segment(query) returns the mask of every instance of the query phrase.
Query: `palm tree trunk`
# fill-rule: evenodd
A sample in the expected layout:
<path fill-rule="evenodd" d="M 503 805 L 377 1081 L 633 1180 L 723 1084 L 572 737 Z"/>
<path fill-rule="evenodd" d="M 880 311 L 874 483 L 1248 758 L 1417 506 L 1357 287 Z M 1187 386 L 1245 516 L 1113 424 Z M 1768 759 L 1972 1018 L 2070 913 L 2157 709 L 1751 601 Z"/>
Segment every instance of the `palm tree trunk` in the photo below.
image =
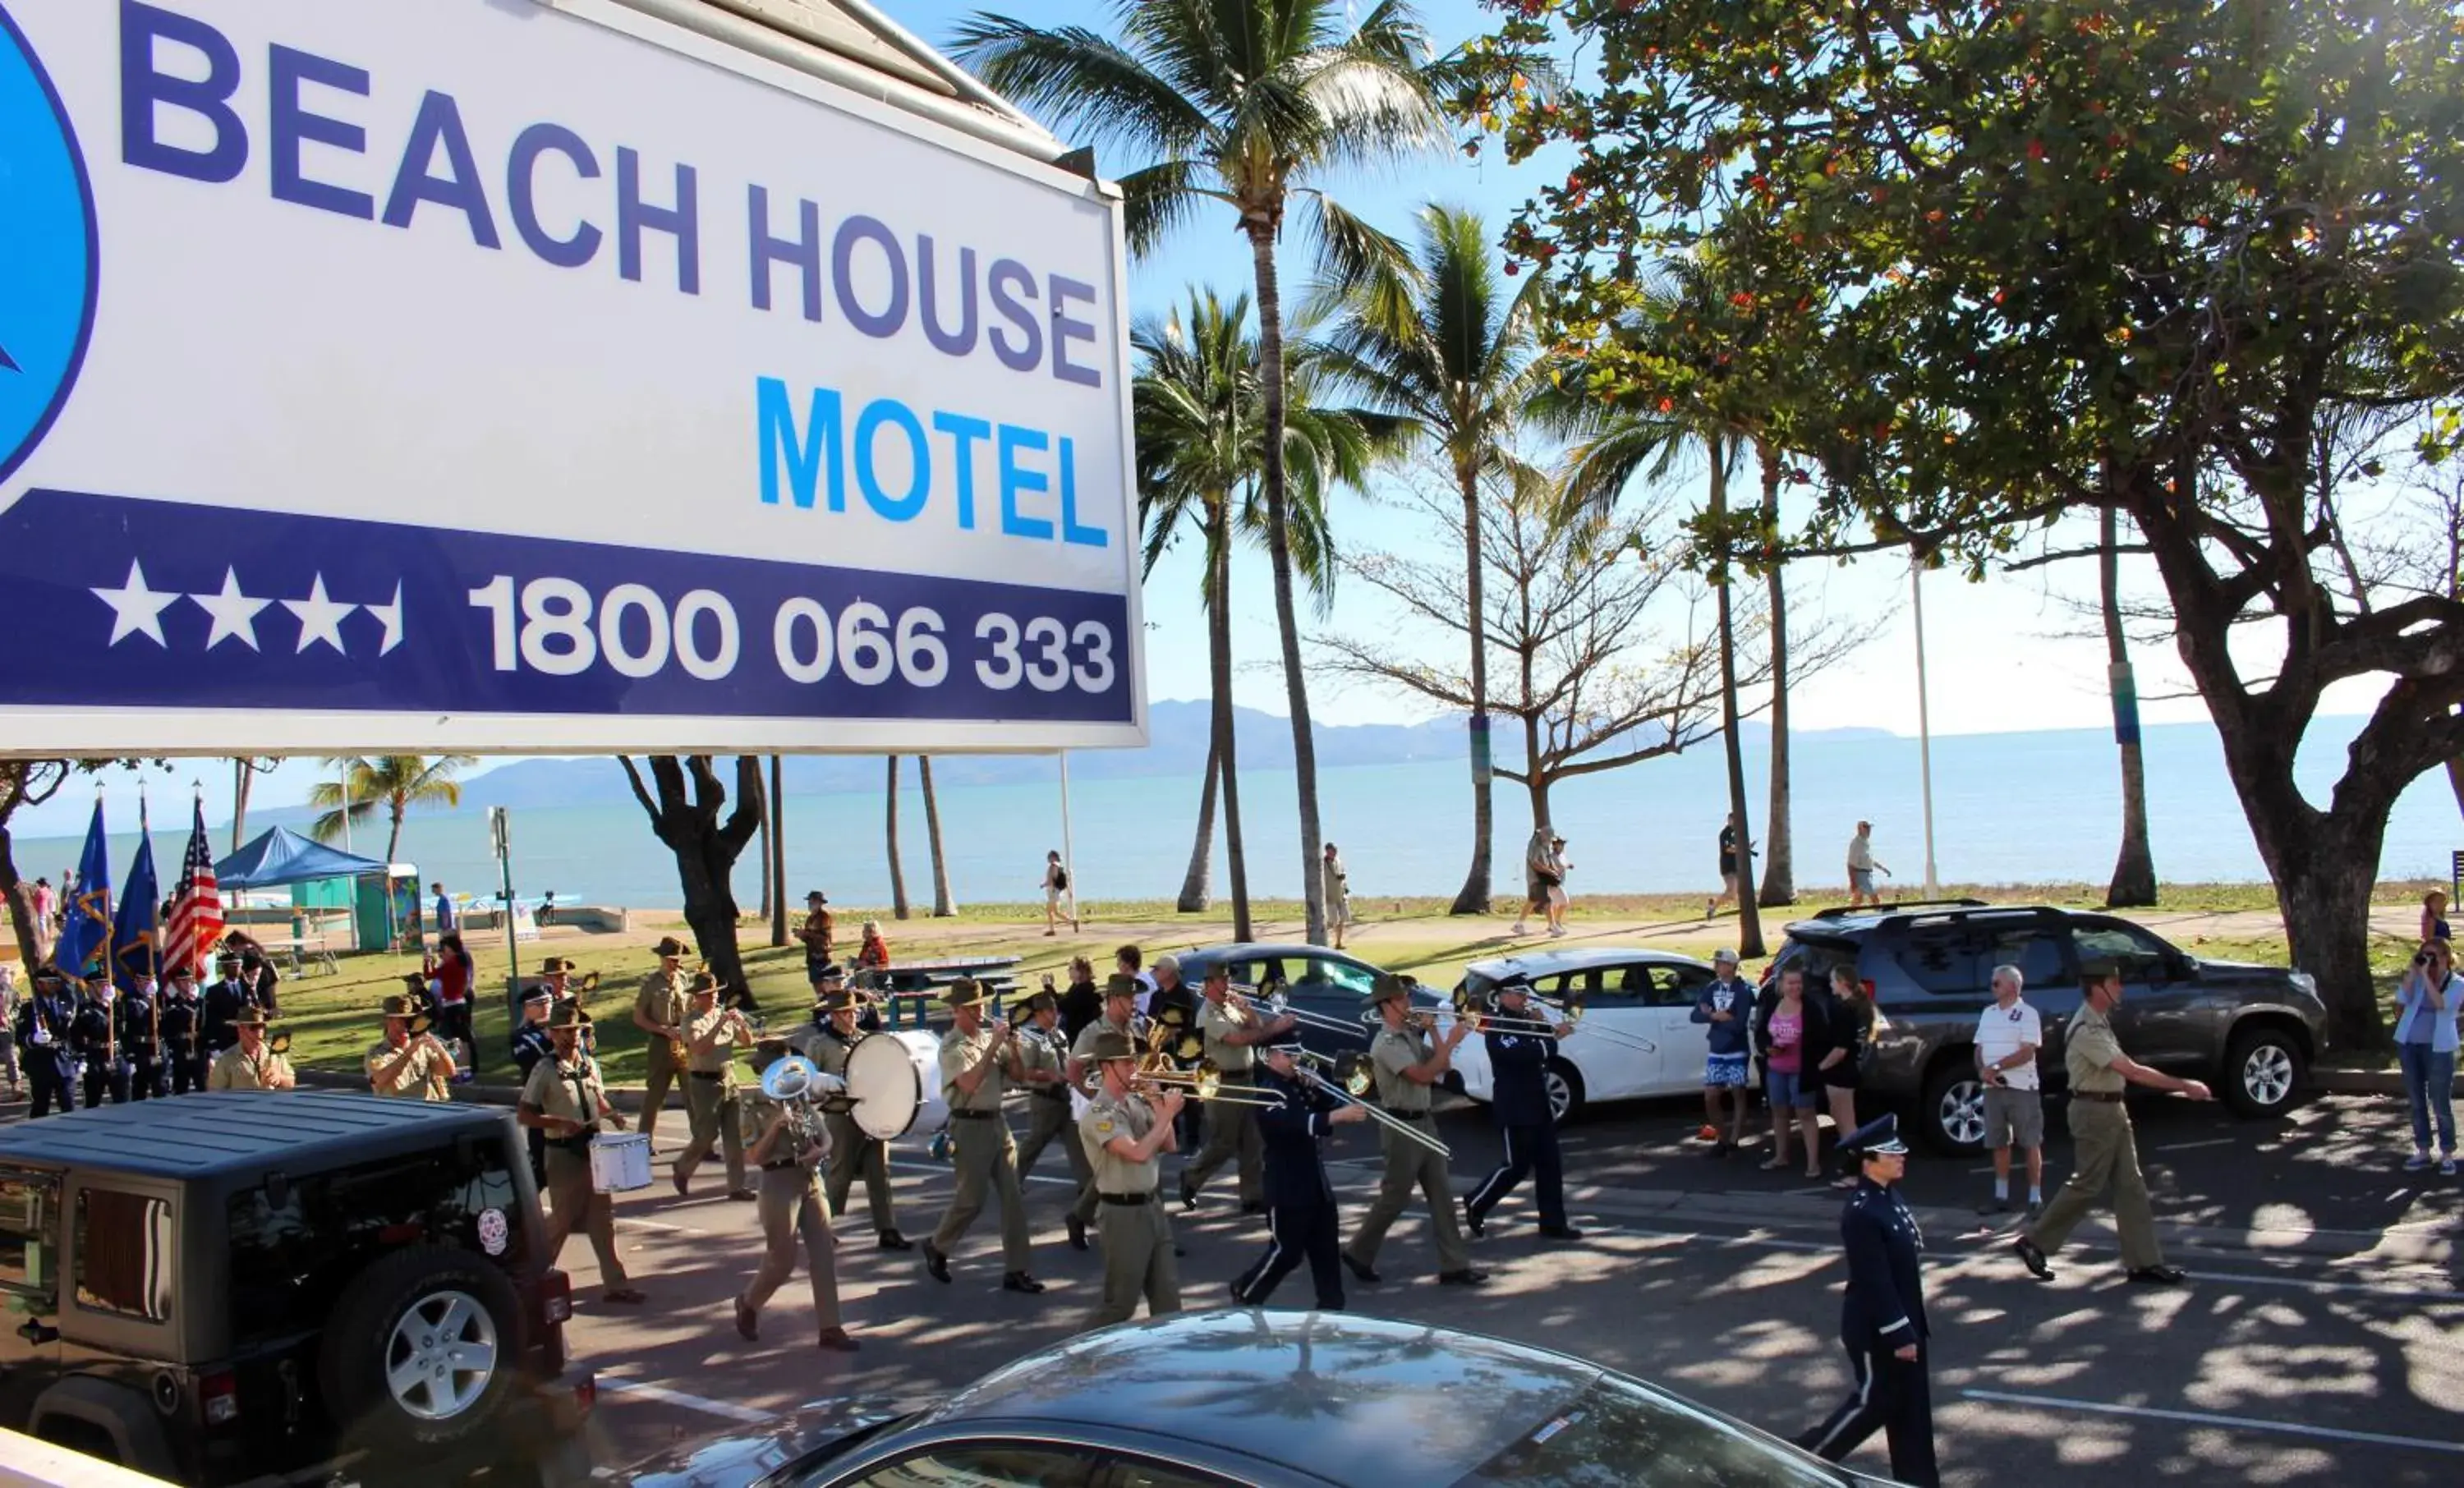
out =
<path fill-rule="evenodd" d="M 771 943 L 774 948 L 784 948 L 788 943 L 788 899 L 784 872 L 782 756 L 774 753 L 769 759 L 770 785 L 767 821 L 765 827 L 765 857 L 774 887 L 771 910 Z"/>
<path fill-rule="evenodd" d="M 766 922 L 772 919 L 777 902 L 776 886 L 773 869 L 773 856 L 769 848 L 769 822 L 766 813 L 759 829 L 760 840 L 758 863 L 759 868 L 759 895 L 757 919 Z"/>
<path fill-rule="evenodd" d="M 1313 738 L 1298 633 L 1289 536 L 1289 507 L 1284 447 L 1286 387 L 1274 222 L 1254 215 L 1245 223 L 1251 245 L 1258 299 L 1264 423 L 1262 437 L 1268 549 L 1283 663 L 1293 737 L 1306 940 L 1314 946 L 1327 943 L 1326 920 L 1320 871 L 1321 835 Z"/>
<path fill-rule="evenodd" d="M 1478 469 L 1466 466 L 1456 470 L 1463 503 L 1463 537 L 1465 548 L 1465 599 L 1470 655 L 1470 760 L 1474 807 L 1474 844 L 1467 876 L 1448 912 L 1457 915 L 1486 915 L 1491 895 L 1493 817 L 1486 682 L 1485 631 Z"/>
<path fill-rule="evenodd" d="M 934 887 L 933 917 L 953 917 L 956 911 L 950 889 L 930 755 L 918 755 L 918 761 L 926 821 Z"/>
<path fill-rule="evenodd" d="M 234 758 L 235 773 L 234 806 L 231 825 L 231 850 L 236 852 L 241 845 L 253 774 L 253 759 L 247 756 Z"/>
<path fill-rule="evenodd" d="M 1176 905 L 1177 912 L 1195 913 L 1203 911 L 1209 904 L 1212 850 L 1220 760 L 1210 730 L 1210 746 L 1204 769 L 1200 807 L 1191 857 Z"/>
<path fill-rule="evenodd" d="M 2123 781 L 2123 832 L 2119 853 L 2106 902 L 2108 908 L 2153 906 L 2157 901 L 2157 886 L 2148 837 L 2145 770 L 2126 638 L 2121 617 L 2118 594 L 2117 515 L 2109 504 L 2101 514 L 2099 561 L 2102 619 L 2108 649 L 2112 693 Z"/>
<path fill-rule="evenodd" d="M 1783 565 L 1775 562 L 1768 575 L 1771 657 L 1771 735 L 1770 764 L 1770 797 L 1763 878 L 1756 904 L 1763 907 L 1781 907 L 1793 903 L 1791 759 L 1787 623 Z M 1776 533 L 1781 468 L 1778 453 L 1767 444 L 1757 443 L 1763 491 L 1762 514 L 1766 531 Z"/>
<path fill-rule="evenodd" d="M 388 865 L 398 861 L 399 847 L 407 803 L 398 797 L 391 803 L 390 830 L 384 862 Z"/>
<path fill-rule="evenodd" d="M 1721 661 L 1724 736 L 1731 821 L 1735 831 L 1740 887 L 1738 951 L 1741 957 L 1752 960 L 1766 955 L 1755 895 L 1751 890 L 1752 858 L 1739 728 L 1731 574 L 1725 555 L 1725 549 L 1712 573 L 1717 594 Z M 1709 510 L 1715 531 L 1723 528 L 1727 509 L 1728 440 L 1723 435 L 1710 439 Z"/>
<path fill-rule="evenodd" d="M 892 896 L 892 917 L 903 922 L 911 917 L 901 863 L 898 835 L 899 756 L 893 754 L 888 756 L 887 822 L 888 862 Z"/>
<path fill-rule="evenodd" d="M 1212 714 L 1212 752 L 1218 762 L 1229 886 L 1233 905 L 1235 940 L 1252 939 L 1252 925 L 1239 802 L 1235 717 L 1232 696 L 1232 658 L 1230 592 L 1232 540 L 1228 493 L 1216 514 L 1210 561 L 1214 569 L 1214 607 L 1209 617 L 1209 651 Z"/>

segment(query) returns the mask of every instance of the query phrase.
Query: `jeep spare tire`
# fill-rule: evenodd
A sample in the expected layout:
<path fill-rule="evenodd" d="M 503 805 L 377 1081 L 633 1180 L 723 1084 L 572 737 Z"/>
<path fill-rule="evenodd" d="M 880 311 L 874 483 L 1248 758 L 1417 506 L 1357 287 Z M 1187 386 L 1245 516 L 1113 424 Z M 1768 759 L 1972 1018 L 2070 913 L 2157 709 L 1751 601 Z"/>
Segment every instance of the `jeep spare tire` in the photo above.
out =
<path fill-rule="evenodd" d="M 504 1273 L 466 1251 L 419 1245 L 380 1258 L 343 1289 L 332 1312 L 319 1356 L 319 1384 L 335 1424 L 352 1447 L 421 1451 L 457 1447 L 493 1426 L 513 1387 L 522 1345 L 519 1300 Z"/>

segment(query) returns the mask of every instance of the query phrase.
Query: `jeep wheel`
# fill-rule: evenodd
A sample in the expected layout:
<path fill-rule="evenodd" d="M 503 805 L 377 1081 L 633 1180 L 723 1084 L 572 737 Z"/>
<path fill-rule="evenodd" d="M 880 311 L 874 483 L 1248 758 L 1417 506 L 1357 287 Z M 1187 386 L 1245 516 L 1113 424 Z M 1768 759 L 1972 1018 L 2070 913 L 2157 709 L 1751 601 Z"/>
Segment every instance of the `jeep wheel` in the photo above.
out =
<path fill-rule="evenodd" d="M 423 1245 L 377 1259 L 344 1290 L 332 1313 L 319 1356 L 319 1384 L 336 1422 L 352 1445 L 379 1449 L 434 1449 L 458 1445 L 490 1429 L 511 1390 L 522 1345 L 518 1302 L 511 1282 L 501 1271 L 477 1257 L 453 1249 Z"/>
<path fill-rule="evenodd" d="M 1935 1149 L 1949 1155 L 1967 1155 L 1982 1150 L 1984 1132 L 1984 1084 L 1971 1068 L 1956 1063 L 1946 1065 L 1927 1080 L 1919 1115 L 1921 1133 Z"/>
<path fill-rule="evenodd" d="M 1545 1067 L 1544 1080 L 1553 1125 L 1563 1127 L 1581 1110 L 1585 1098 L 1581 1076 L 1570 1062 L 1562 1059 L 1554 1059 Z"/>
<path fill-rule="evenodd" d="M 2275 1117 L 2286 1113 L 2298 1101 L 2303 1088 L 2304 1062 L 2299 1045 L 2293 1037 L 2275 1027 L 2260 1026 L 2243 1029 L 2230 1039 L 2217 1093 L 2236 1114 L 2246 1118 Z"/>

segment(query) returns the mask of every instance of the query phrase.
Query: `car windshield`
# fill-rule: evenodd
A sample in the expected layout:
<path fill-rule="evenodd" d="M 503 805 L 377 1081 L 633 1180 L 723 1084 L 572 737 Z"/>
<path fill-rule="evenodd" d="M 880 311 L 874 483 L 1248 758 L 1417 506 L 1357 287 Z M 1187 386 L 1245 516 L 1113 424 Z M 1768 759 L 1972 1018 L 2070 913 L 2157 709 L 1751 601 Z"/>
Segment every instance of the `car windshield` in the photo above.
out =
<path fill-rule="evenodd" d="M 1540 1421 L 1457 1483 L 1457 1488 L 1492 1484 L 1541 1485 L 1548 1488 L 1835 1488 L 1857 1479 L 1786 1445 L 1615 1375 L 1603 1374 L 1577 1399 Z"/>

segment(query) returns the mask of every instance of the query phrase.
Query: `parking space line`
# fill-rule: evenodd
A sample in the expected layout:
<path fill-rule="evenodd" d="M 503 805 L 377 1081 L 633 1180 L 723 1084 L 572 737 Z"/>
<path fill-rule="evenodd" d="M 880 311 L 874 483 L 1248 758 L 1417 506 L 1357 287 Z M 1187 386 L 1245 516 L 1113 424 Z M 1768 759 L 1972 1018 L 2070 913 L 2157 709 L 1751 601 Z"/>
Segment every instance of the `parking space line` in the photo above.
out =
<path fill-rule="evenodd" d="M 1966 1389 L 1964 1398 L 1985 1402 L 2175 1422 L 2234 1430 L 2297 1435 L 2445 1454 L 2464 1455 L 2464 1443 L 2345 1430 L 2273 1419 L 2258 1419 L 2208 1412 L 2128 1406 L 2057 1397 Z"/>
<path fill-rule="evenodd" d="M 2176 1151 L 2199 1149 L 2242 1145 L 2234 1138 L 2220 1138 L 2216 1139 L 2167 1144 L 2151 1148 L 2155 1151 Z"/>
<path fill-rule="evenodd" d="M 640 1381 L 601 1374 L 596 1377 L 597 1390 L 639 1396 L 644 1399 L 697 1411 L 741 1424 L 768 1424 L 777 1420 L 778 1412 L 761 1411 L 731 1402 L 712 1399 Z"/>

